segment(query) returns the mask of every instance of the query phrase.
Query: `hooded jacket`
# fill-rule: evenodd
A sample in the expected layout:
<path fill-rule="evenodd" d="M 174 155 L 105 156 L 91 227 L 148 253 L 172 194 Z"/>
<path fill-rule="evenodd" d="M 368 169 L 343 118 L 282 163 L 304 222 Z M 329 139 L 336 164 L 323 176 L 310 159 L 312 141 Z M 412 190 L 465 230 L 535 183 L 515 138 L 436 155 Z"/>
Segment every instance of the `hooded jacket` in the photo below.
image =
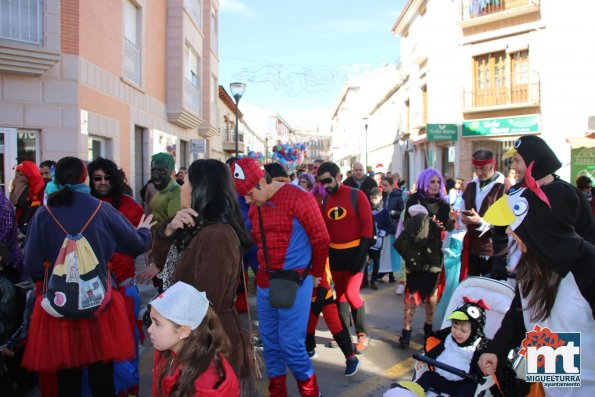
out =
<path fill-rule="evenodd" d="M 394 244 L 394 246 L 405 261 L 408 273 L 420 271 L 428 271 L 434 273 L 440 273 L 443 258 L 443 254 L 441 249 L 442 241 L 440 237 L 441 231 L 440 227 L 425 214 L 419 213 L 412 217 L 405 220 L 403 232 L 399 235 Z"/>

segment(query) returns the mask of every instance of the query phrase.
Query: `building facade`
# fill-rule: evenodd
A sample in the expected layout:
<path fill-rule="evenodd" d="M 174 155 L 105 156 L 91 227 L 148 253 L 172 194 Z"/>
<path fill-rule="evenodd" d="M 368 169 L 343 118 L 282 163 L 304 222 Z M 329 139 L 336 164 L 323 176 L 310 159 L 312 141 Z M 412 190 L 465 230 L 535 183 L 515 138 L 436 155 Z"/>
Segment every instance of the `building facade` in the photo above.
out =
<path fill-rule="evenodd" d="M 29 160 L 38 163 L 47 159 L 57 160 L 67 154 L 90 160 L 100 155 L 112 159 L 125 170 L 129 182 L 137 192 L 149 175 L 150 155 L 164 150 L 174 155 L 177 167 L 189 164 L 193 148 L 192 141 L 198 139 L 210 140 L 218 134 L 218 0 L 111 0 L 99 1 L 63 0 L 16 0 L 2 2 L 2 12 L 10 16 L 0 21 L 0 119 L 1 177 L 3 186 L 12 176 L 12 168 L 18 161 Z"/>

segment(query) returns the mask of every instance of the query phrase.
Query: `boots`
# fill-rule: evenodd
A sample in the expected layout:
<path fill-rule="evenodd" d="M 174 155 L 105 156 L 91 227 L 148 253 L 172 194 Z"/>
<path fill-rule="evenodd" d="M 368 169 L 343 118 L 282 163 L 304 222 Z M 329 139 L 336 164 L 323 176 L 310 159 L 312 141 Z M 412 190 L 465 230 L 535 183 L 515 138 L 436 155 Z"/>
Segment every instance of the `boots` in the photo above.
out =
<path fill-rule="evenodd" d="M 410 344 L 411 332 L 411 330 L 407 330 L 403 329 L 402 332 L 402 334 L 400 338 L 399 345 L 402 348 L 408 348 Z"/>
<path fill-rule="evenodd" d="M 365 302 L 362 306 L 357 309 L 352 309 L 351 313 L 352 313 L 353 320 L 357 334 L 363 333 L 368 335 L 368 328 L 367 324 L 365 306 Z"/>
<path fill-rule="evenodd" d="M 432 324 L 425 323 L 424 326 L 424 334 L 425 338 L 426 338 L 432 334 L 433 330 Z"/>
<path fill-rule="evenodd" d="M 316 375 L 314 373 L 310 378 L 301 381 L 297 381 L 297 385 L 300 396 L 305 397 L 319 397 L 320 394 L 316 379 Z"/>
<path fill-rule="evenodd" d="M 307 333 L 305 342 L 306 348 L 308 355 L 310 358 L 314 358 L 316 355 L 316 346 L 315 335 L 313 334 L 308 334 Z"/>
<path fill-rule="evenodd" d="M 348 330 L 349 333 L 349 328 L 351 324 L 350 308 L 349 303 L 345 301 L 346 302 L 336 302 L 340 319 L 344 329 Z"/>
<path fill-rule="evenodd" d="M 350 335 L 348 329 L 344 329 L 339 332 L 333 335 L 334 339 L 339 347 L 340 347 L 342 352 L 346 358 L 351 357 L 354 353 Z"/>
<path fill-rule="evenodd" d="M 283 375 L 275 377 L 269 377 L 269 397 L 287 397 L 286 375 Z"/>

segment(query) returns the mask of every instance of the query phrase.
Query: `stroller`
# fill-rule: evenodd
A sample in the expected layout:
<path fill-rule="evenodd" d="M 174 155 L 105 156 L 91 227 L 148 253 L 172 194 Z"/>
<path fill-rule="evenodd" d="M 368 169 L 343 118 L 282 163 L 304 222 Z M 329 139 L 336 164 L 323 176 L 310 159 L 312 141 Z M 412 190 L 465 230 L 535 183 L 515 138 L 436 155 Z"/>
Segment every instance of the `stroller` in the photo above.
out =
<path fill-rule="evenodd" d="M 463 297 L 471 298 L 475 300 L 482 299 L 493 309 L 486 311 L 486 323 L 484 327 L 484 333 L 487 338 L 493 338 L 499 327 L 514 297 L 514 290 L 509 283 L 483 277 L 469 277 L 460 283 L 454 292 L 446 308 L 446 313 L 451 313 L 464 303 Z M 465 378 L 469 379 L 478 384 L 474 396 L 491 396 L 489 389 L 497 383 L 492 376 L 482 378 L 472 375 L 446 364 L 437 361 L 418 353 L 414 353 L 413 357 L 417 360 L 432 366 L 440 368 Z M 411 382 L 401 382 L 412 388 L 403 388 L 393 384 L 394 388 L 389 389 L 383 397 L 415 397 L 424 395 L 420 386 Z M 451 327 L 451 321 L 445 317 L 439 329 Z M 425 393 L 425 397 L 445 396 L 445 394 L 439 394 L 429 391 Z M 418 379 L 425 371 L 416 371 L 413 380 Z"/>

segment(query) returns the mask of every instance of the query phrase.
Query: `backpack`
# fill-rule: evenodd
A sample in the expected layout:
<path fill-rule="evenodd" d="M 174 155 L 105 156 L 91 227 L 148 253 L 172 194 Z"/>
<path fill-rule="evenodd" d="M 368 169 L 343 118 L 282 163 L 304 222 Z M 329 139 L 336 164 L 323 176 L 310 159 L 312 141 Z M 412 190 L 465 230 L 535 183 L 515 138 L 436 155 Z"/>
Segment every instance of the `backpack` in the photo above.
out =
<path fill-rule="evenodd" d="M 359 217 L 358 208 L 357 191 L 360 189 L 351 188 L 350 196 L 353 208 L 357 216 Z M 377 226 L 375 221 L 373 220 L 372 225 L 373 223 L 373 233 L 371 246 L 374 246 L 376 243 L 378 235 L 378 231 Z M 326 194 L 323 198 L 321 205 L 323 214 L 325 213 L 326 205 L 328 194 Z"/>
<path fill-rule="evenodd" d="M 73 235 L 68 232 L 57 219 L 46 204 L 46 210 L 66 235 L 52 270 L 51 275 L 48 279 L 48 273 L 51 263 L 47 260 L 45 264 L 44 288 L 41 306 L 47 313 L 55 317 L 70 319 L 92 318 L 97 316 L 110 304 L 112 297 L 112 286 L 109 274 L 109 263 L 107 272 L 103 272 L 93 249 L 83 234 L 100 209 L 103 202 L 99 200 L 99 204 L 91 216 L 79 232 Z"/>

